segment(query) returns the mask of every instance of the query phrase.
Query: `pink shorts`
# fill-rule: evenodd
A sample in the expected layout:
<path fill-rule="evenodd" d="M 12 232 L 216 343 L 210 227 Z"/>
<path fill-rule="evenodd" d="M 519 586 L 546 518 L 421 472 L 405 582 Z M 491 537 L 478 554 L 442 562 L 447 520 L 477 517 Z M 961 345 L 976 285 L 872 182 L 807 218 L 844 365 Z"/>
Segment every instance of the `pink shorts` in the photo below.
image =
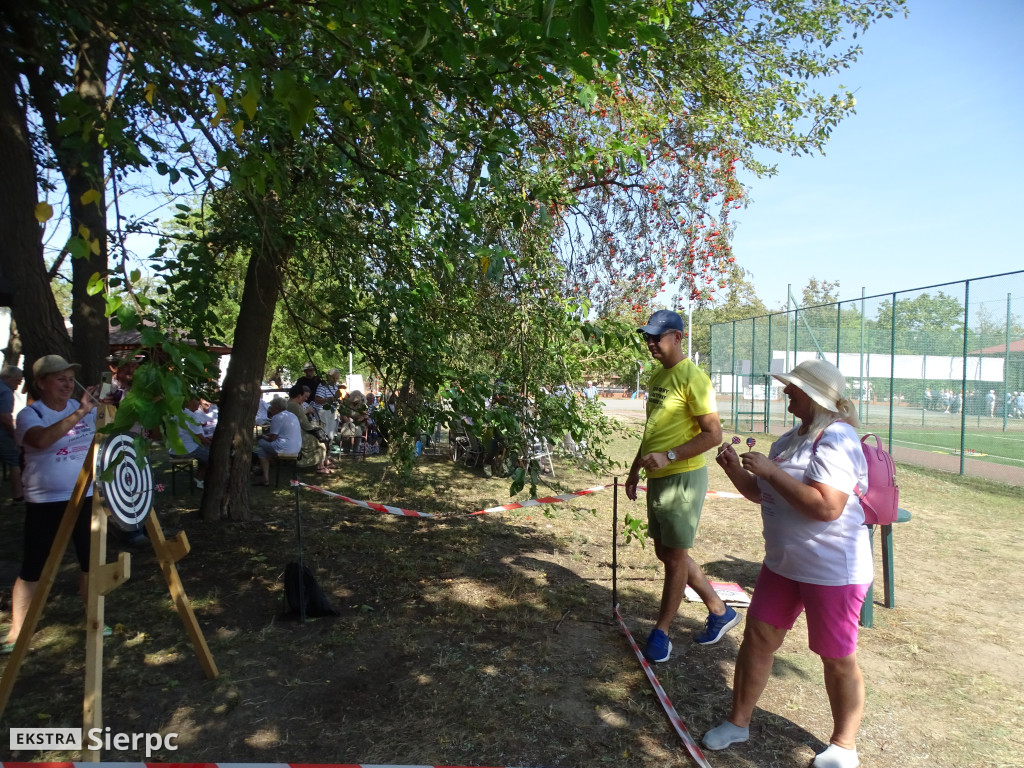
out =
<path fill-rule="evenodd" d="M 855 652 L 858 635 L 860 611 L 870 584 L 827 586 L 798 582 L 774 573 L 762 564 L 747 616 L 767 623 L 779 629 L 791 629 L 802 611 L 806 610 L 808 631 L 809 648 L 823 658 L 843 658 Z"/>

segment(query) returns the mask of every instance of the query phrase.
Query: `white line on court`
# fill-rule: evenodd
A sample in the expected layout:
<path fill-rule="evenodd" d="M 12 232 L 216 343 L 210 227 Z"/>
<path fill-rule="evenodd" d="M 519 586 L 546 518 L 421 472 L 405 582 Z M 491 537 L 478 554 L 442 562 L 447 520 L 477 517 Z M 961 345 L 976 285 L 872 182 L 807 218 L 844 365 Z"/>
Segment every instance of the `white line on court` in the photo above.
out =
<path fill-rule="evenodd" d="M 944 446 L 927 443 L 922 443 L 903 440 L 899 439 L 894 439 L 894 444 L 908 447 L 917 446 L 929 449 L 934 452 L 938 449 L 943 452 L 948 452 L 952 450 Z M 988 453 L 986 457 L 997 458 L 1008 461 L 1024 464 L 1024 460 L 1017 458 Z"/>

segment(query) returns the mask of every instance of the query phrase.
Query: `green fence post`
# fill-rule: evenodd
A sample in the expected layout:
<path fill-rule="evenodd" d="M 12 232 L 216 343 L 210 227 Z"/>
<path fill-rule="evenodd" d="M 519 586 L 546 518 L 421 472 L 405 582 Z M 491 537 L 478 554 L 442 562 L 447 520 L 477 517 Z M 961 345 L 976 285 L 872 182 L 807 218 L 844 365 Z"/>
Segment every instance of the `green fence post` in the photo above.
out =
<path fill-rule="evenodd" d="M 966 433 L 966 417 L 967 365 L 968 341 L 970 280 L 966 280 L 965 285 L 964 318 L 963 327 L 963 345 L 961 393 L 960 415 L 961 419 L 960 432 L 960 475 L 964 475 L 965 471 Z"/>
<path fill-rule="evenodd" d="M 737 432 L 739 428 L 738 419 L 738 405 L 736 387 L 736 323 L 733 321 L 732 328 L 731 371 L 731 394 L 733 430 Z"/>
<path fill-rule="evenodd" d="M 892 451 L 894 427 L 894 395 L 895 354 L 896 318 L 896 291 L 892 295 L 891 324 L 890 357 L 889 398 L 889 420 L 888 429 L 889 433 L 888 444 L 888 450 L 891 455 Z"/>
<path fill-rule="evenodd" d="M 1007 302 L 1005 332 L 1004 361 L 1004 386 L 1002 396 L 1004 402 L 1003 409 L 1003 432 L 1007 432 L 1009 413 L 1009 401 L 1007 397 L 1009 390 L 1009 356 L 1010 342 L 1011 312 L 1011 298 L 1012 294 L 1007 293 Z"/>
<path fill-rule="evenodd" d="M 865 373 L 864 358 L 866 338 L 866 317 L 865 319 L 866 307 L 865 301 L 866 295 L 866 288 L 862 286 L 861 305 L 861 327 L 860 350 L 860 378 L 861 394 L 859 398 L 859 419 L 863 424 L 865 421 L 865 405 L 866 399 L 863 395 Z"/>

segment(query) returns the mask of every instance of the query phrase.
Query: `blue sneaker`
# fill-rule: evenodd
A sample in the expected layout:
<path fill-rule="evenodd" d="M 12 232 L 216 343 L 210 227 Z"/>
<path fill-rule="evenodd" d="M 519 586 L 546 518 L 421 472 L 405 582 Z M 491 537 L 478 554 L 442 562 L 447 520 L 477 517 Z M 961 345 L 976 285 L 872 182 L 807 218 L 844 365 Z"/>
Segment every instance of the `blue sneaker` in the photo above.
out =
<path fill-rule="evenodd" d="M 652 630 L 647 639 L 644 654 L 645 658 L 651 662 L 663 662 L 668 660 L 672 649 L 672 645 L 666 633 L 656 628 Z"/>
<path fill-rule="evenodd" d="M 725 634 L 729 630 L 740 623 L 743 617 L 731 607 L 726 605 L 726 613 L 720 616 L 709 612 L 703 631 L 694 638 L 695 642 L 702 645 L 709 645 L 717 643 Z"/>

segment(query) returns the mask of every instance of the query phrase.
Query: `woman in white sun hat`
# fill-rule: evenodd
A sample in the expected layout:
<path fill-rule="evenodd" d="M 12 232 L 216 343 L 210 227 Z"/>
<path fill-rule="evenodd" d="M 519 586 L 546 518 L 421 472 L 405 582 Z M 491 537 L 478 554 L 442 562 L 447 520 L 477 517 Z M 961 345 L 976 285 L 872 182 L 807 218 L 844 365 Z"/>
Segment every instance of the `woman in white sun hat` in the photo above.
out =
<path fill-rule="evenodd" d="M 704 735 L 704 746 L 715 751 L 746 740 L 754 708 L 770 677 L 774 655 L 801 612 L 806 611 L 809 647 L 822 658 L 826 690 L 835 724 L 827 748 L 813 759 L 814 768 L 855 768 L 859 765 L 855 741 L 864 709 L 865 689 L 856 654 L 860 610 L 874 575 L 869 536 L 860 502 L 851 491 L 856 485 L 867 488 L 867 467 L 854 426 L 859 425 L 852 402 L 845 397 L 846 381 L 836 366 L 820 359 L 800 363 L 788 374 L 774 376 L 786 385 L 784 391 L 789 398 L 788 410 L 801 422 L 773 443 L 768 456 L 751 451 L 738 456 L 730 444 L 722 444 L 716 459 L 744 497 L 761 505 L 766 554 L 746 618 L 745 632 L 736 663 L 731 714 L 727 720 Z"/>

